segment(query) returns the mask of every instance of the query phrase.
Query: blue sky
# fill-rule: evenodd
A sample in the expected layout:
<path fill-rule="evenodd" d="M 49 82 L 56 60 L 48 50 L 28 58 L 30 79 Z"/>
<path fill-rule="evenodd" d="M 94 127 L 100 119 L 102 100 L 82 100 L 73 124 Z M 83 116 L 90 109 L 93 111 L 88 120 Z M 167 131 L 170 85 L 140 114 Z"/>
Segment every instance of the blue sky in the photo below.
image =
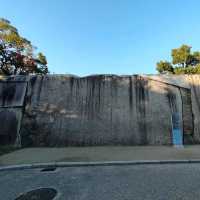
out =
<path fill-rule="evenodd" d="M 155 68 L 155 63 L 161 59 L 170 59 L 170 50 L 183 44 L 187 44 L 192 46 L 194 50 L 200 50 L 200 11 L 200 0 L 95 0 L 20 0 L 16 1 L 10 0 L 0 0 L 0 16 L 8 19 L 18 28 L 21 35 L 32 41 L 35 46 L 47 56 L 50 71 L 56 73 L 68 73 L 82 76 L 90 74 L 134 74 L 138 73 L 143 74 L 151 74 L 156 73 Z"/>

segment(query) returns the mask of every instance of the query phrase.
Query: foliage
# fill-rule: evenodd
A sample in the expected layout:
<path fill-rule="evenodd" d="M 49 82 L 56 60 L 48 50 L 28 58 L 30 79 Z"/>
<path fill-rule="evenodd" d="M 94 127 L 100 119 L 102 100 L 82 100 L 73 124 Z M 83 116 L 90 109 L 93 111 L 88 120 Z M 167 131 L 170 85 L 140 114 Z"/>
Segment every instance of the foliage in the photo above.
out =
<path fill-rule="evenodd" d="M 157 63 L 157 69 L 159 73 L 173 73 L 173 68 L 171 63 L 166 61 L 161 61 Z"/>
<path fill-rule="evenodd" d="M 157 68 L 156 68 L 159 73 L 164 73 L 183 74 L 200 74 L 200 53 L 199 51 L 191 52 L 191 47 L 187 45 L 182 45 L 182 46 L 178 48 L 172 49 L 171 53 L 172 59 L 172 63 L 167 61 L 163 61 L 157 62 Z"/>
<path fill-rule="evenodd" d="M 200 64 L 199 64 L 195 66 L 189 66 L 185 68 L 183 67 L 178 67 L 174 68 L 174 74 L 200 74 Z"/>
<path fill-rule="evenodd" d="M 172 57 L 172 63 L 176 65 L 176 64 L 178 65 L 182 65 L 182 67 L 183 67 L 187 66 L 187 62 L 190 55 L 190 53 L 191 47 L 190 47 L 186 45 L 182 45 L 180 48 L 172 49 L 171 55 Z"/>
<path fill-rule="evenodd" d="M 45 56 L 41 53 L 37 53 L 39 54 L 37 55 L 34 54 L 34 50 L 36 49 L 31 43 L 31 42 L 21 36 L 20 35 L 18 31 L 15 27 L 11 25 L 10 21 L 9 21 L 5 19 L 0 19 L 0 74 L 10 75 L 15 74 L 32 74 L 39 73 L 44 74 L 48 73 L 47 61 Z"/>

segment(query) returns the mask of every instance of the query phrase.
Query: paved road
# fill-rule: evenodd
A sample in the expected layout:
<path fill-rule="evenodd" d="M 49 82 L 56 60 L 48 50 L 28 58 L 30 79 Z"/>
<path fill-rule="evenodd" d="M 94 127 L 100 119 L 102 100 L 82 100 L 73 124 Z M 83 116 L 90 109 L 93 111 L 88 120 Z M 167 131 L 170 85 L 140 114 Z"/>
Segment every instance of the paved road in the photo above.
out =
<path fill-rule="evenodd" d="M 138 165 L 116 166 L 75 167 L 59 168 L 51 172 L 41 172 L 41 169 L 33 169 L 9 171 L 0 171 L 0 199 L 7 200 L 13 200 L 21 193 L 34 189 L 42 187 L 50 187 L 54 188 L 59 192 L 55 200 L 200 200 L 200 164 L 161 164 L 163 165 L 155 164 L 148 165 Z"/>
<path fill-rule="evenodd" d="M 113 146 L 91 147 L 77 147 L 55 148 L 31 148 L 23 149 L 7 154 L 0 156 L 0 166 L 22 164 L 42 163 L 53 162 L 75 162 L 86 161 L 84 162 L 91 161 L 123 161 L 146 160 L 183 160 L 200 159 L 200 145 L 193 145 L 189 146 L 185 146 L 184 148 L 177 148 L 170 146 L 117 146 L 111 147 Z"/>

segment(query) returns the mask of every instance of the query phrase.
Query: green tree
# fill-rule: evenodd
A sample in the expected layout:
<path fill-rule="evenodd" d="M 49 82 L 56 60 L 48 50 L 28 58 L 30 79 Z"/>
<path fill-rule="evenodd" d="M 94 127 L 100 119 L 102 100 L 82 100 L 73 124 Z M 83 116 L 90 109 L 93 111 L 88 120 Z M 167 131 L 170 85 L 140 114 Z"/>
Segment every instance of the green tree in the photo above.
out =
<path fill-rule="evenodd" d="M 183 67 L 187 67 L 187 62 L 189 57 L 191 53 L 191 47 L 186 45 L 182 45 L 181 47 L 174 49 L 173 48 L 171 54 L 172 58 L 172 62 L 175 66 L 176 64 Z"/>
<path fill-rule="evenodd" d="M 39 73 L 44 74 L 48 73 L 47 61 L 45 56 L 41 53 L 38 53 L 38 55 L 33 54 L 36 48 L 35 48 L 30 41 L 20 35 L 18 31 L 15 27 L 11 25 L 10 21 L 9 21 L 5 19 L 0 19 L 0 74 L 10 75 L 15 74 L 34 74 Z"/>
<path fill-rule="evenodd" d="M 173 67 L 171 63 L 166 61 L 161 61 L 157 63 L 157 68 L 156 68 L 159 73 L 173 73 Z"/>
<path fill-rule="evenodd" d="M 188 58 L 188 65 L 195 66 L 200 63 L 200 52 L 198 51 L 196 51 L 192 53 Z"/>
<path fill-rule="evenodd" d="M 171 54 L 172 58 L 172 62 L 164 61 L 157 62 L 157 66 L 156 68 L 159 73 L 164 73 L 183 74 L 199 74 L 200 72 L 200 53 L 199 51 L 191 52 L 191 47 L 187 45 L 183 45 L 178 48 L 172 49 Z"/>

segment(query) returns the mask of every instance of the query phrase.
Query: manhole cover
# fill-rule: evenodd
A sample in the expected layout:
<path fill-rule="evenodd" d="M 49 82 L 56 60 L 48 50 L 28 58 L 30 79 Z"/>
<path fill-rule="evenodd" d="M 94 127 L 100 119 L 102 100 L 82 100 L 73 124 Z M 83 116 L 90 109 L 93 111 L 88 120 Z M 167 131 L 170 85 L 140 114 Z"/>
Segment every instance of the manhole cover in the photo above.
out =
<path fill-rule="evenodd" d="M 56 196 L 57 192 L 55 189 L 49 188 L 41 188 L 39 189 L 33 190 L 21 195 L 14 200 L 54 200 L 52 199 Z"/>

